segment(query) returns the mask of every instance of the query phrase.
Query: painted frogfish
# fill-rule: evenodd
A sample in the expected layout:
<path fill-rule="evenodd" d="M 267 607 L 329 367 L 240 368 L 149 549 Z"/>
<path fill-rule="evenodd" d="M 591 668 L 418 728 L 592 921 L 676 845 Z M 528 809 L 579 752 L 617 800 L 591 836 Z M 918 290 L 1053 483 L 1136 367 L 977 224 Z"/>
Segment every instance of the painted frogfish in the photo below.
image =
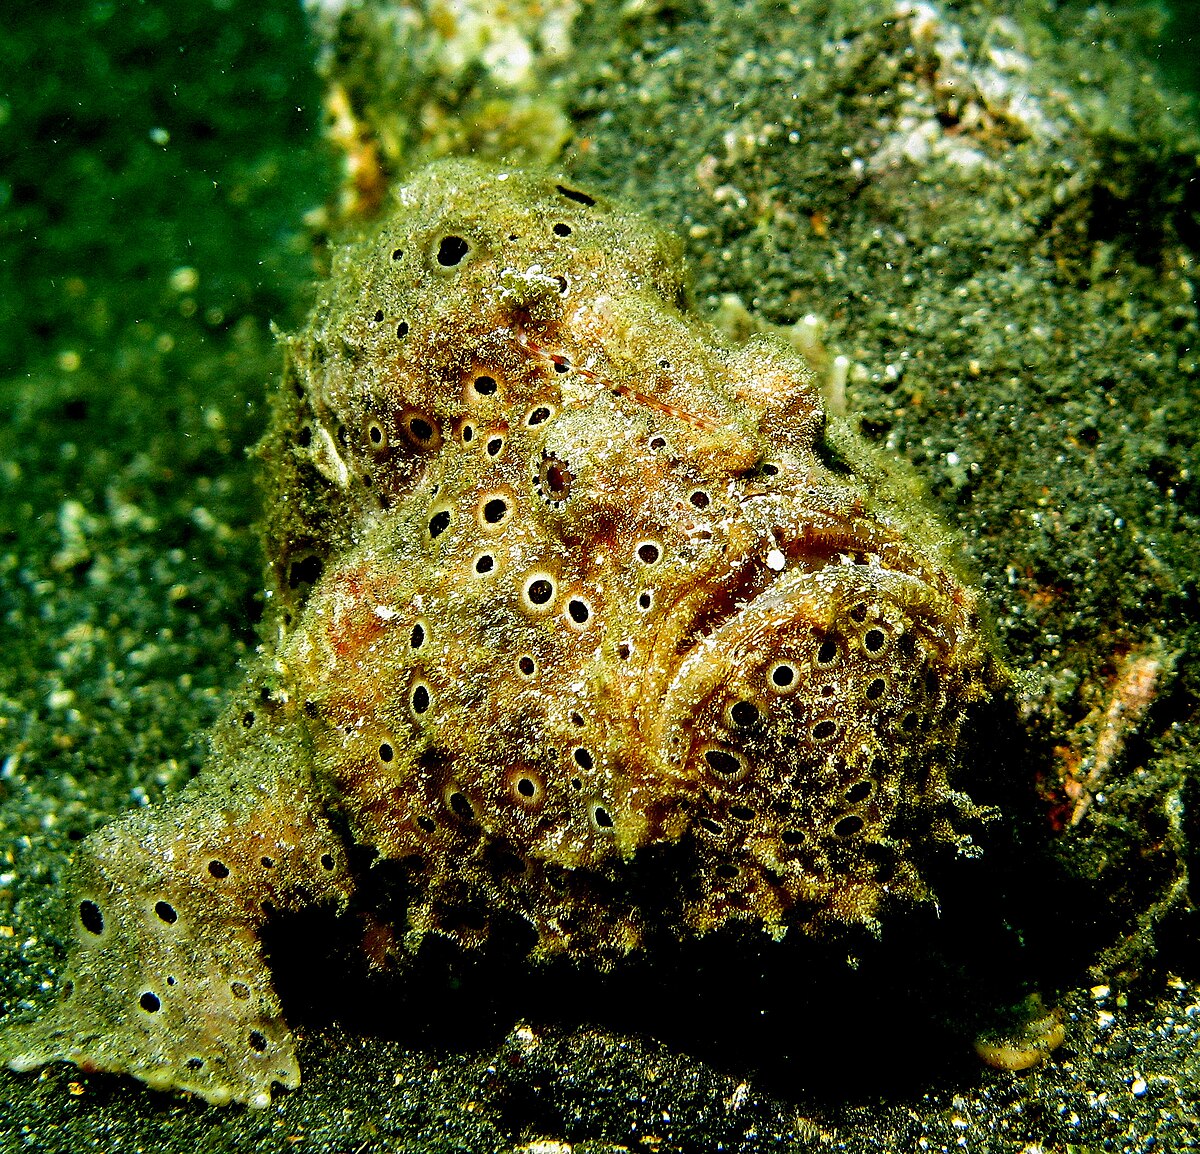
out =
<path fill-rule="evenodd" d="M 701 934 L 740 920 L 774 935 L 874 924 L 886 905 L 927 899 L 921 852 L 939 844 L 967 852 L 974 804 L 951 784 L 963 719 L 997 684 L 975 594 L 950 566 L 942 533 L 873 479 L 870 463 L 830 435 L 813 372 L 770 336 L 735 344 L 687 309 L 679 246 L 645 219 L 553 177 L 446 160 L 414 176 L 368 236 L 340 249 L 305 331 L 284 337 L 285 367 L 261 454 L 267 479 L 268 635 L 260 658 L 213 736 L 207 766 L 179 798 L 117 820 L 82 842 L 70 882 L 73 944 L 56 1006 L 0 1032 L 0 1057 L 18 1071 L 61 1059 L 221 1102 L 269 1103 L 273 1084 L 296 1087 L 300 1070 L 263 947 L 263 928 L 281 912 L 314 906 L 353 911 L 375 870 L 402 869 L 408 890 L 391 939 L 400 958 L 432 933 L 476 946 L 500 920 L 525 926 L 536 958 L 562 954 L 601 964 L 639 947 L 649 927 Z"/>

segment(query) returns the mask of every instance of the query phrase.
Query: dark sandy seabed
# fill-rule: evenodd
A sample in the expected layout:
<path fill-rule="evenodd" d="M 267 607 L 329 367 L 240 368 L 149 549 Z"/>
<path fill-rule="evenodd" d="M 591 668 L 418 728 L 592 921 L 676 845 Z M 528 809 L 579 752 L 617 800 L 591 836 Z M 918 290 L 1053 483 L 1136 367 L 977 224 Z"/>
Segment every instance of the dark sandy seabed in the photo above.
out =
<path fill-rule="evenodd" d="M 214 1107 L 68 1067 L 0 1079 L 0 1151 L 385 1151 L 1188 1150 L 1200 1144 L 1200 923 L 1186 892 L 1200 830 L 1197 772 L 1197 313 L 1191 281 L 1200 229 L 1195 113 L 1169 85 L 1188 84 L 1186 42 L 1155 58 L 1140 5 L 942 5 L 978 68 L 1013 38 L 996 14 L 1012 15 L 1032 68 L 1019 79 L 1067 132 L 1051 132 L 1026 113 L 962 123 L 946 94 L 947 59 L 922 56 L 882 4 L 846 3 L 585 5 L 555 91 L 574 129 L 562 162 L 575 180 L 632 199 L 685 238 L 698 304 L 713 309 L 729 293 L 773 325 L 824 317 L 824 350 L 849 357 L 848 413 L 869 438 L 909 459 L 941 516 L 956 526 L 1023 688 L 978 721 L 963 783 L 1003 813 L 984 830 L 985 856 L 937 867 L 939 906 L 888 922 L 880 939 L 823 946 L 730 937 L 660 947 L 609 975 L 523 965 L 515 942 L 469 958 L 430 946 L 401 987 L 345 982 L 335 928 L 314 919 L 278 927 L 273 958 L 306 1073 L 303 1087 L 260 1113 Z M 74 843 L 117 813 L 171 794 L 198 769 L 200 742 L 255 643 L 260 578 L 250 446 L 264 426 L 264 386 L 278 369 L 269 323 L 297 324 L 316 265 L 305 215 L 332 197 L 338 174 L 318 132 L 321 92 L 301 11 L 291 3 L 170 4 L 17 6 L 0 43 L 0 654 L 0 1009 L 25 1011 L 46 999 L 63 957 L 62 877 Z M 1064 828 L 1063 771 L 1091 757 L 1130 660 L 1154 663 L 1155 688 L 1080 825 Z M 1042 1068 L 1019 1076 L 983 1067 L 970 1044 L 1036 992 L 1063 1013 L 1067 1039 Z M 342 63 L 343 74 L 371 89 L 370 66 Z M 965 164 L 960 147 L 999 163 Z"/>

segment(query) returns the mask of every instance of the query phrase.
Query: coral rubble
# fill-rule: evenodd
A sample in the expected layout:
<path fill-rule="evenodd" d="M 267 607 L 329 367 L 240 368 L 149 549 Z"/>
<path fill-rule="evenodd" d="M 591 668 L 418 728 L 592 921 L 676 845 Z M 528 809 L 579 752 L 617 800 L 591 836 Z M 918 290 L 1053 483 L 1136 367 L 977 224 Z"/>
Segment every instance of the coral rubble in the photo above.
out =
<path fill-rule="evenodd" d="M 358 857 L 405 864 L 413 885 L 404 938 L 411 947 L 431 932 L 476 945 L 500 917 L 526 922 L 536 934 L 535 953 L 604 961 L 638 946 L 651 922 L 702 933 L 739 920 L 778 934 L 874 923 L 885 904 L 927 897 L 920 864 L 930 844 L 971 851 L 964 825 L 978 811 L 948 780 L 964 716 L 997 682 L 972 591 L 950 569 L 937 530 L 888 494 L 854 444 L 830 445 L 820 395 L 804 362 L 762 336 L 737 346 L 685 311 L 681 264 L 674 243 L 640 218 L 555 179 L 457 161 L 431 166 L 397 191 L 394 211 L 366 238 L 344 249 L 306 330 L 286 339 L 287 365 L 266 442 L 272 642 L 216 736 L 208 768 L 179 800 L 116 822 L 83 843 L 74 873 L 75 948 L 60 1004 L 38 1021 L 0 1033 L 0 1054 L 16 1069 L 64 1058 L 223 1101 L 269 1102 L 271 1082 L 298 1083 L 295 1053 L 262 953 L 261 927 L 276 911 L 353 901 Z M 671 874 L 674 903 L 643 902 L 641 884 L 656 867 Z"/>

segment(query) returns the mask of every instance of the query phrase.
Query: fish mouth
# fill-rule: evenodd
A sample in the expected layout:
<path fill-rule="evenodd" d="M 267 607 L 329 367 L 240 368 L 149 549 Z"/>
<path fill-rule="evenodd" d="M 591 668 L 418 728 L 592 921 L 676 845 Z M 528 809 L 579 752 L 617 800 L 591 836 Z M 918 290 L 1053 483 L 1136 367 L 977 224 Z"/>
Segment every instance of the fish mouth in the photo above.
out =
<path fill-rule="evenodd" d="M 858 570 L 860 584 L 875 584 L 874 576 L 886 572 L 919 574 L 918 582 L 929 583 L 937 572 L 920 560 L 899 532 L 852 505 L 847 510 L 819 510 L 798 507 L 791 501 L 782 502 L 777 494 L 761 493 L 743 499 L 742 508 L 755 525 L 753 539 L 743 549 L 740 558 L 721 557 L 706 587 L 706 574 L 698 573 L 692 589 L 677 603 L 662 634 L 670 635 L 676 664 L 745 611 L 774 604 L 770 599 L 786 599 L 807 578 L 837 586 L 848 584 L 847 570 Z"/>
<path fill-rule="evenodd" d="M 674 650 L 680 658 L 718 632 L 730 621 L 765 597 L 780 597 L 780 586 L 793 587 L 797 574 L 813 575 L 834 567 L 880 564 L 879 544 L 864 540 L 863 529 L 846 518 L 826 518 L 827 524 L 813 523 L 801 534 L 790 536 L 776 525 L 756 550 L 746 555 L 734 569 L 731 578 L 714 590 L 708 598 L 693 606 L 691 619 L 677 637 Z"/>
<path fill-rule="evenodd" d="M 800 531 L 787 535 L 775 526 L 761 533 L 758 548 L 731 567 L 727 559 L 725 579 L 684 599 L 677 608 L 669 636 L 659 635 L 655 665 L 664 672 L 658 693 L 647 693 L 641 728 L 650 747 L 657 750 L 667 774 L 691 781 L 689 766 L 698 718 L 730 682 L 759 667 L 764 679 L 778 666 L 787 665 L 802 697 L 810 683 L 830 676 L 821 666 L 823 647 L 837 636 L 854 635 L 856 646 L 870 648 L 884 625 L 899 635 L 899 623 L 929 639 L 929 650 L 940 649 L 938 623 L 955 617 L 947 575 L 917 560 L 893 529 L 865 517 L 829 514 L 814 518 Z"/>

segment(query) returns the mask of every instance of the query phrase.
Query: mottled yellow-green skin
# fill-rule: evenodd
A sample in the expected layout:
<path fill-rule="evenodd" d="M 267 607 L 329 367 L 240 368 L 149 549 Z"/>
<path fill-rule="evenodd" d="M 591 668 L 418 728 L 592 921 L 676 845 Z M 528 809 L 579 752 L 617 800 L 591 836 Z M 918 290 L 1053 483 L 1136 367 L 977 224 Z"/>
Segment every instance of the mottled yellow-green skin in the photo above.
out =
<path fill-rule="evenodd" d="M 405 862 L 415 894 L 398 934 L 411 945 L 433 931 L 473 945 L 500 915 L 526 921 L 538 935 L 535 952 L 604 960 L 636 947 L 651 920 L 700 933 L 742 919 L 775 933 L 873 921 L 883 901 L 925 896 L 918 865 L 924 841 L 966 843 L 953 824 L 974 809 L 947 781 L 965 712 L 995 681 L 971 592 L 948 567 L 931 532 L 876 491 L 825 446 L 822 402 L 805 365 L 763 338 L 735 347 L 685 310 L 677 248 L 644 220 L 549 178 L 449 161 L 416 175 L 379 229 L 342 252 L 306 331 L 286 339 L 287 367 L 263 453 L 270 479 L 266 535 L 272 587 L 272 644 L 215 741 L 210 767 L 179 801 L 116 823 L 83 844 L 76 871 L 77 943 L 63 1002 L 39 1021 L 0 1033 L 0 1052 L 19 1069 L 62 1058 L 197 1092 L 212 1101 L 268 1102 L 271 1082 L 298 1083 L 294 1051 L 262 957 L 258 931 L 275 909 L 351 902 L 355 885 L 337 829 L 382 862 Z M 670 875 L 656 891 L 645 883 L 656 867 Z"/>

